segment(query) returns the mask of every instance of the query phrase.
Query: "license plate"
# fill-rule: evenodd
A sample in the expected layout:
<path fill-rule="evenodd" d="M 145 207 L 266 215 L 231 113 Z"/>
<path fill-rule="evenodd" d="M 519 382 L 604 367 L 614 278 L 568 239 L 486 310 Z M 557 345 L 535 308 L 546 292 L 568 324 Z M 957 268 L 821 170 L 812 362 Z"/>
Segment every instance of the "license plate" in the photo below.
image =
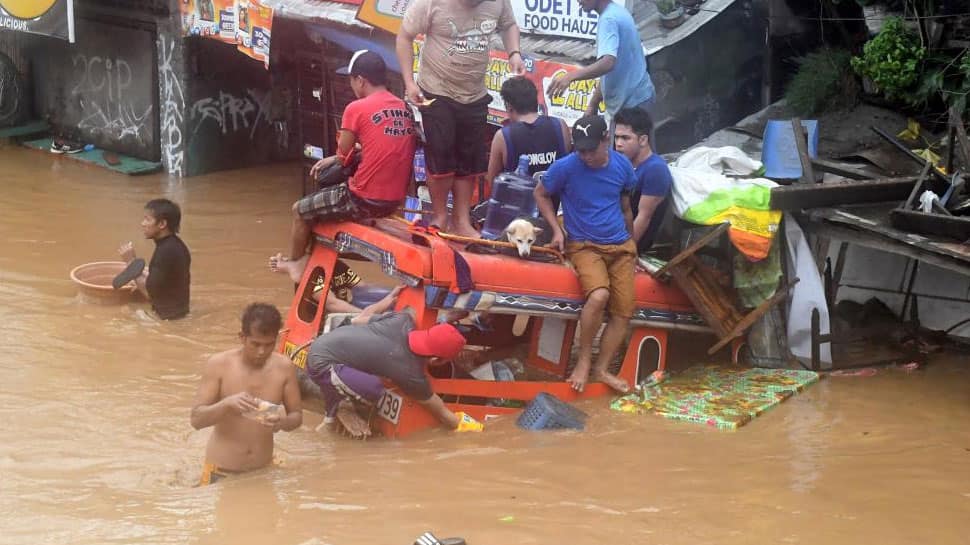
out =
<path fill-rule="evenodd" d="M 403 402 L 403 398 L 399 395 L 390 391 L 385 391 L 382 397 L 377 404 L 377 412 L 380 417 L 394 424 L 398 423 Z"/>
<path fill-rule="evenodd" d="M 284 345 L 284 354 L 292 360 L 295 365 L 302 369 L 306 369 L 306 362 L 308 347 L 302 350 L 294 356 L 294 353 L 298 347 L 297 343 L 287 342 Z"/>

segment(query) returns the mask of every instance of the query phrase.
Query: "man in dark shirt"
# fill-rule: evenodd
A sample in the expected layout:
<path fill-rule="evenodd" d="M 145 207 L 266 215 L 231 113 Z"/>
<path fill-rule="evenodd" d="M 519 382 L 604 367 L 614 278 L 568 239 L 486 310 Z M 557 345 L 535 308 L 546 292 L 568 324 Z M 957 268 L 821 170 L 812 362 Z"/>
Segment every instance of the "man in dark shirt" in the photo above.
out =
<path fill-rule="evenodd" d="M 653 131 L 653 124 L 649 114 L 641 108 L 625 108 L 618 111 L 614 117 L 616 150 L 626 156 L 633 164 L 637 178 L 637 189 L 633 192 L 631 202 L 634 218 L 632 237 L 637 243 L 638 253 L 643 253 L 650 249 L 659 230 L 669 204 L 669 198 L 673 181 L 669 168 L 662 157 L 653 152 L 650 137 Z"/>
<path fill-rule="evenodd" d="M 183 318 L 189 313 L 190 273 L 191 255 L 184 242 L 177 236 L 180 228 L 181 212 L 177 204 L 167 199 L 155 199 L 148 202 L 145 207 L 145 213 L 141 225 L 145 238 L 154 240 L 157 245 L 146 272 L 135 280 L 138 290 L 150 300 L 153 309 L 159 317 L 166 320 Z M 128 242 L 120 248 L 119 253 L 126 262 L 130 263 L 136 258 L 132 243 Z"/>
<path fill-rule="evenodd" d="M 501 171 L 514 172 L 518 165 L 519 157 L 526 154 L 529 158 L 529 177 L 537 172 L 546 171 L 554 161 L 567 155 L 572 149 L 569 131 L 564 119 L 538 114 L 538 91 L 533 82 L 522 76 L 516 76 L 505 81 L 501 88 L 501 93 L 510 121 L 504 128 L 495 133 L 492 143 L 486 180 L 490 183 Z"/>

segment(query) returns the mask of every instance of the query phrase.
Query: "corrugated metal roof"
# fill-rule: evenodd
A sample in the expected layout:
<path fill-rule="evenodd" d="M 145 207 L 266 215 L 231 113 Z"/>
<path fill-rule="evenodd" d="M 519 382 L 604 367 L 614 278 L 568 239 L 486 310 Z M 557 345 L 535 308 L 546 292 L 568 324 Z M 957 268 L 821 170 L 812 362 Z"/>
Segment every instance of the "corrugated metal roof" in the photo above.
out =
<path fill-rule="evenodd" d="M 660 25 L 658 13 L 654 2 L 646 0 L 627 0 L 628 8 L 636 21 L 645 51 L 648 55 L 685 38 L 733 4 L 736 0 L 706 0 L 697 14 L 688 17 L 682 25 L 674 29 L 666 29 Z M 360 31 L 376 31 L 371 26 L 356 20 L 357 6 L 323 0 L 263 0 L 264 4 L 274 9 L 277 16 L 317 23 L 331 22 Z M 541 58 L 568 62 L 589 61 L 596 57 L 595 41 L 529 34 L 522 33 L 520 49 Z M 501 50 L 501 41 L 497 37 L 493 45 Z"/>

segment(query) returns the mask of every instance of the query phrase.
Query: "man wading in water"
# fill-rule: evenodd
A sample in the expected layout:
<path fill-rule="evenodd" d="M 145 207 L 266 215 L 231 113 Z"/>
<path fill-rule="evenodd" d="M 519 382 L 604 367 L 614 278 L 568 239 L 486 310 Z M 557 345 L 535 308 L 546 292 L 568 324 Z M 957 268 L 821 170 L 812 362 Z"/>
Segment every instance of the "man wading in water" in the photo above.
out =
<path fill-rule="evenodd" d="M 211 484 L 230 474 L 261 468 L 273 461 L 274 433 L 280 430 L 290 431 L 302 425 L 301 400 L 295 366 L 284 356 L 274 351 L 282 321 L 279 311 L 273 305 L 255 302 L 246 308 L 242 317 L 241 346 L 212 356 L 206 364 L 191 414 L 191 424 L 196 429 L 216 426 L 207 444 L 204 466 L 200 484 Z"/>

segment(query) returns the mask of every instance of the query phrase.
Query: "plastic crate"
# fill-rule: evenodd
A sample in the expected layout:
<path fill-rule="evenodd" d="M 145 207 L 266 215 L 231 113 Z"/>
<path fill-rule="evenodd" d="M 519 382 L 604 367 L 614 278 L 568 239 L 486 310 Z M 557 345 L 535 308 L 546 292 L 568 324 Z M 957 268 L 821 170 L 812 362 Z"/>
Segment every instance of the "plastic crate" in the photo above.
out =
<path fill-rule="evenodd" d="M 517 425 L 522 428 L 530 430 L 548 430 L 569 429 L 584 430 L 587 414 L 562 401 L 553 395 L 544 392 L 538 394 L 528 405 L 517 419 Z"/>

